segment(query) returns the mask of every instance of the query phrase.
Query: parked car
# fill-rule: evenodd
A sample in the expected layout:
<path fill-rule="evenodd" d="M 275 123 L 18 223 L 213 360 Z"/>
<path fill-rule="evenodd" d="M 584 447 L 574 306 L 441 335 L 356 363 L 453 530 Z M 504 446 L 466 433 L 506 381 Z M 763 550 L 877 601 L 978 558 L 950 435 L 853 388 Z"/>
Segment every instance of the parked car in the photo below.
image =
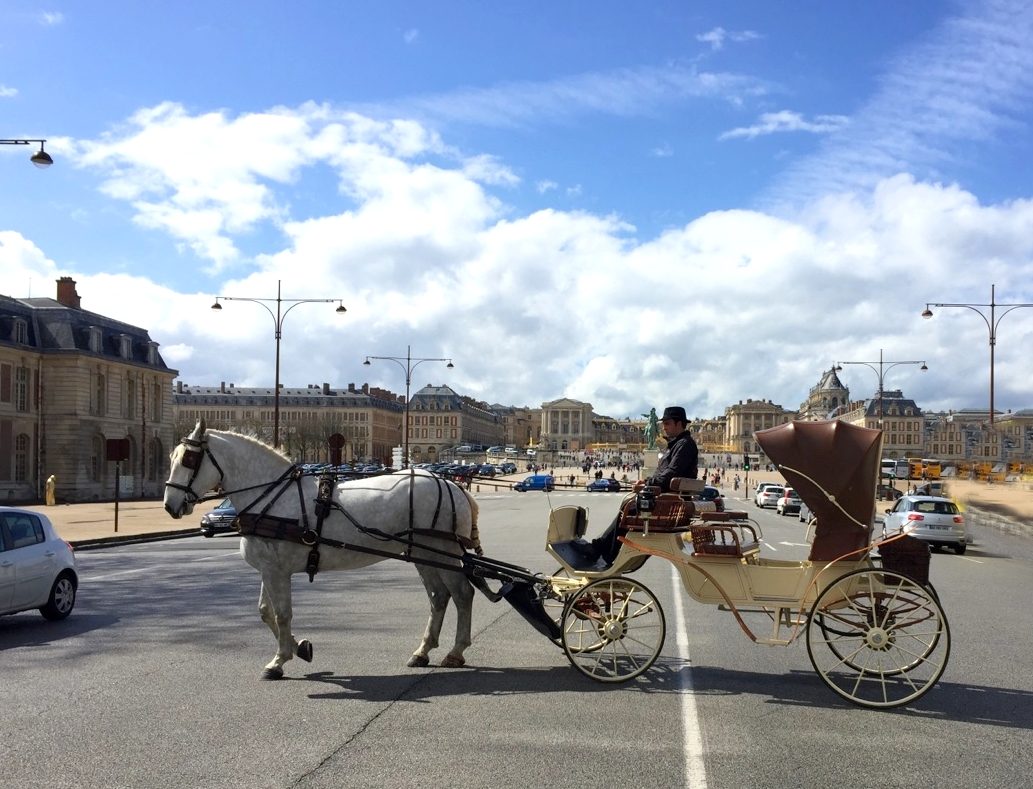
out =
<path fill-rule="evenodd" d="M 801 508 L 802 500 L 793 488 L 784 488 L 783 493 L 777 501 L 775 508 L 778 515 L 783 516 L 793 513 L 798 513 Z"/>
<path fill-rule="evenodd" d="M 903 530 L 912 536 L 930 543 L 934 547 L 951 546 L 959 556 L 965 553 L 967 546 L 967 535 L 964 518 L 954 501 L 944 497 L 913 495 L 905 495 L 898 499 L 893 508 L 887 510 L 884 519 L 884 529 L 888 532 Z"/>
<path fill-rule="evenodd" d="M 496 470 L 494 466 L 490 464 L 482 464 L 476 473 L 480 476 L 494 477 L 496 473 Z"/>
<path fill-rule="evenodd" d="M 801 503 L 798 514 L 800 522 L 809 523 L 812 517 L 812 513 L 806 502 L 801 501 Z"/>
<path fill-rule="evenodd" d="M 512 489 L 522 492 L 533 490 L 537 490 L 550 491 L 554 490 L 554 476 L 547 474 L 539 474 L 530 476 L 519 482 L 514 485 Z"/>
<path fill-rule="evenodd" d="M 230 499 L 226 498 L 210 511 L 202 516 L 200 522 L 200 532 L 204 537 L 209 538 L 220 532 L 234 531 L 234 522 L 237 516 L 237 512 Z"/>
<path fill-rule="evenodd" d="M 769 506 L 776 507 L 778 500 L 784 493 L 785 487 L 777 484 L 765 483 L 761 489 L 756 494 L 755 502 L 758 507 L 764 508 Z"/>
<path fill-rule="evenodd" d="M 0 614 L 11 614 L 36 608 L 47 620 L 60 620 L 68 617 L 74 607 L 79 579 L 74 551 L 71 545 L 59 537 L 51 522 L 46 516 L 31 510 L 0 506 Z"/>
<path fill-rule="evenodd" d="M 511 462 L 505 462 L 500 465 L 503 474 L 507 474 L 516 473 L 518 469 L 515 463 Z"/>
<path fill-rule="evenodd" d="M 622 490 L 622 486 L 618 480 L 609 478 L 595 479 L 586 486 L 586 491 L 593 492 L 599 491 L 604 492 L 618 492 Z"/>
<path fill-rule="evenodd" d="M 709 501 L 715 503 L 716 511 L 721 512 L 725 510 L 725 504 L 723 494 L 716 487 L 710 486 L 705 486 L 704 489 L 692 498 L 702 501 Z"/>

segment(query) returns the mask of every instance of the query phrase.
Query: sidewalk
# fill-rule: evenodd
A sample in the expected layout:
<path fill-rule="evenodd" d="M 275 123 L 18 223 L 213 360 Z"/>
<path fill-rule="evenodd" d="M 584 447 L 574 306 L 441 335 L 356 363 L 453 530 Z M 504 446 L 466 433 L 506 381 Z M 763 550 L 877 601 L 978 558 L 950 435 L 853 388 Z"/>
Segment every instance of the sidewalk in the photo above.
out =
<path fill-rule="evenodd" d="M 118 508 L 117 532 L 115 518 L 115 502 L 107 502 L 46 505 L 28 505 L 23 508 L 38 512 L 49 518 L 60 536 L 77 548 L 81 548 L 112 543 L 195 535 L 199 533 L 200 518 L 219 502 L 213 501 L 197 505 L 192 514 L 179 520 L 174 519 L 166 513 L 160 500 L 146 501 L 119 501 Z"/>

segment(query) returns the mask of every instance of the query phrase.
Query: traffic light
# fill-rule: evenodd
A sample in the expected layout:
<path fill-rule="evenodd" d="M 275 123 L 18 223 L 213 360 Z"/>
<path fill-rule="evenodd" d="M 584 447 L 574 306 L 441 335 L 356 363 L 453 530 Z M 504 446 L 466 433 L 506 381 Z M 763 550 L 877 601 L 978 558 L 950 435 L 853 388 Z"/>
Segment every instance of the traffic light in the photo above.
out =
<path fill-rule="evenodd" d="M 744 455 L 743 466 L 743 471 L 749 471 L 751 467 L 750 463 L 750 459 L 749 455 Z"/>

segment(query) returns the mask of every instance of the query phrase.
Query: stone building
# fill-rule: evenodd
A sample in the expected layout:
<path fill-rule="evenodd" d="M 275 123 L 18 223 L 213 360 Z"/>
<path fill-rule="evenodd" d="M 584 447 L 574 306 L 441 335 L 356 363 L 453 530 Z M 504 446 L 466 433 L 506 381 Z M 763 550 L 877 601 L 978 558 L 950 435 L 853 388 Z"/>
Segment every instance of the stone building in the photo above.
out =
<path fill-rule="evenodd" d="M 146 330 L 83 309 L 74 279 L 65 276 L 57 280 L 56 299 L 0 297 L 0 502 L 41 501 L 46 480 L 53 474 L 59 503 L 109 499 L 114 497 L 116 462 L 109 460 L 109 441 L 126 439 L 129 456 L 117 462 L 121 478 L 120 497 L 161 496 L 168 469 L 168 455 L 175 441 L 170 386 L 177 372 L 167 367 Z"/>
<path fill-rule="evenodd" d="M 410 459 L 412 463 L 435 462 L 445 456 L 451 457 L 454 448 L 464 442 L 485 447 L 503 444 L 505 434 L 502 417 L 496 413 L 486 404 L 458 394 L 447 385 L 435 386 L 428 384 L 411 397 L 409 405 L 409 437 Z"/>
<path fill-rule="evenodd" d="M 331 435 L 342 435 L 345 441 L 341 455 L 342 461 L 377 461 L 389 465 L 393 448 L 401 445 L 404 398 L 388 390 L 363 384 L 359 387 L 350 382 L 345 390 L 332 388 L 329 383 L 301 388 L 281 388 L 279 398 L 281 451 L 297 462 L 325 462 L 331 460 L 327 441 Z M 202 416 L 210 428 L 235 430 L 256 435 L 271 444 L 274 419 L 274 389 L 270 387 L 243 387 L 222 383 L 217 387 L 192 386 L 178 380 L 172 397 L 177 431 L 186 434 Z"/>
<path fill-rule="evenodd" d="M 543 403 L 541 407 L 540 436 L 539 445 L 546 450 L 575 452 L 585 450 L 589 444 L 598 439 L 593 424 L 593 413 L 591 404 L 567 398 L 561 398 Z"/>
<path fill-rule="evenodd" d="M 883 430 L 882 456 L 887 458 L 898 459 L 913 457 L 921 458 L 925 451 L 924 415 L 914 400 L 904 397 L 901 390 L 883 390 L 870 399 L 851 404 L 850 409 L 840 416 L 842 420 L 865 427 Z"/>
<path fill-rule="evenodd" d="M 801 404 L 797 419 L 807 421 L 819 421 L 833 418 L 849 408 L 849 389 L 839 379 L 835 366 L 823 373 L 818 383 L 810 388 L 807 399 Z"/>
<path fill-rule="evenodd" d="M 755 432 L 789 422 L 797 417 L 796 412 L 788 411 L 781 406 L 768 400 L 759 400 L 747 399 L 725 409 L 725 445 L 731 447 L 731 453 L 748 453 L 754 455 L 764 455 L 754 436 Z"/>

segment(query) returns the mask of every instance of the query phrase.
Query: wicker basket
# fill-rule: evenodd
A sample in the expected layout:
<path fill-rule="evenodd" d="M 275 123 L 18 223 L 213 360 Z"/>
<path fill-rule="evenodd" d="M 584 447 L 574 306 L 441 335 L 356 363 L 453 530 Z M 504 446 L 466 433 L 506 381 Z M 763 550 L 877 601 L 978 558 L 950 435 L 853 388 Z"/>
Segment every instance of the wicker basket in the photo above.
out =
<path fill-rule="evenodd" d="M 909 576 L 923 585 L 927 585 L 929 581 L 929 571 L 931 559 L 931 552 L 928 544 L 923 541 L 913 537 L 906 535 L 878 546 L 883 568 Z"/>

